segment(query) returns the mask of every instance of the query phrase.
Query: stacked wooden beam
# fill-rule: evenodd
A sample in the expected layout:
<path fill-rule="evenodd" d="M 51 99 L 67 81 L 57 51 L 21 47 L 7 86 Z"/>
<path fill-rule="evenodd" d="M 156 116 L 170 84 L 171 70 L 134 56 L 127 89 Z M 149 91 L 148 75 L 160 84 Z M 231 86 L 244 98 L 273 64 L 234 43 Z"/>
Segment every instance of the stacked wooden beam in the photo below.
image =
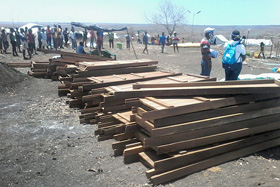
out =
<path fill-rule="evenodd" d="M 222 163 L 275 146 L 280 145 L 280 128 L 279 117 L 280 92 L 279 81 L 275 80 L 259 80 L 257 81 L 237 81 L 220 83 L 214 82 L 172 84 L 135 84 L 135 90 L 129 91 L 116 91 L 113 96 L 118 99 L 126 98 L 131 96 L 138 97 L 146 97 L 134 102 L 135 107 L 129 112 L 118 113 L 114 115 L 101 118 L 101 122 L 99 125 L 104 127 L 103 130 L 106 136 L 110 136 L 114 130 L 113 135 L 117 141 L 113 144 L 113 148 L 116 155 L 123 155 L 126 163 L 138 160 L 150 168 L 146 173 L 147 177 L 155 184 L 164 183 Z M 110 129 L 106 129 L 106 125 L 110 126 L 115 125 L 115 129 Z M 114 135 L 117 131 L 124 133 Z M 128 104 L 132 100 L 127 100 Z"/>
<path fill-rule="evenodd" d="M 108 87 L 102 90 L 98 90 L 92 89 L 90 93 L 93 95 L 83 96 L 83 100 L 90 100 L 94 102 L 100 102 L 99 106 L 95 112 L 96 114 L 94 119 L 90 117 L 94 117 L 93 112 L 85 113 L 79 117 L 84 120 L 81 122 L 95 123 L 100 121 L 100 116 L 109 113 L 114 113 L 122 111 L 129 111 L 133 106 L 137 106 L 139 100 L 132 95 L 125 98 L 119 99 L 114 97 L 114 92 L 125 91 L 131 91 L 135 85 L 142 84 L 159 84 L 166 83 L 171 84 L 192 82 L 211 81 L 215 81 L 215 78 L 207 78 L 207 77 L 188 74 L 189 75 L 180 75 L 169 77 L 141 82 L 137 82 L 136 84 L 128 84 Z M 99 140 L 102 140 L 110 138 L 116 133 L 120 133 L 119 130 L 115 130 L 115 124 L 110 125 L 106 124 L 105 127 L 102 123 L 98 125 L 99 129 L 95 132 Z M 98 91 L 101 91 L 101 93 L 97 94 Z M 118 118 L 115 115 L 114 118 Z M 125 122 L 123 126 L 126 126 Z M 125 99 L 127 101 L 125 104 Z M 107 133 L 110 131 L 110 134 Z M 89 122 L 86 120 L 90 120 Z"/>
<path fill-rule="evenodd" d="M 48 75 L 47 71 L 49 67 L 49 62 L 44 61 L 46 62 L 41 61 L 43 62 L 38 62 L 32 61 L 31 64 L 31 71 L 28 71 L 28 74 L 35 77 L 40 78 L 46 78 L 47 74 Z"/>
<path fill-rule="evenodd" d="M 104 87 L 112 86 L 130 83 L 141 81 L 172 76 L 179 75 L 179 73 L 174 73 L 159 71 L 154 71 L 152 72 L 134 73 L 126 74 L 112 75 L 92 77 L 74 79 L 73 83 L 68 83 L 64 84 L 64 87 L 59 87 L 59 95 L 63 95 L 65 90 L 70 92 L 67 96 L 73 99 L 69 103 L 71 107 L 84 108 L 88 108 L 98 106 L 101 101 L 100 93 L 104 93 Z M 90 93 L 92 95 L 89 95 L 89 91 Z"/>
<path fill-rule="evenodd" d="M 31 67 L 31 63 L 29 62 L 23 63 L 25 62 L 9 62 L 11 63 L 6 63 L 8 66 L 13 67 L 22 68 L 27 67 Z"/>

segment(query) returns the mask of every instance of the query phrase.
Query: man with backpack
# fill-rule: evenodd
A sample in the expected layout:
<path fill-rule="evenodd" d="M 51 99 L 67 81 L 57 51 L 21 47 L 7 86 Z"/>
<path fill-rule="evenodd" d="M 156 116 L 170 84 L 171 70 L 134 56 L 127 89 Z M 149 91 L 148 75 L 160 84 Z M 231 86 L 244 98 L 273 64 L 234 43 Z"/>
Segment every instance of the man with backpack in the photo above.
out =
<path fill-rule="evenodd" d="M 241 38 L 240 33 L 238 30 L 234 30 L 231 34 L 231 40 L 225 44 L 224 48 L 225 50 L 222 60 L 223 64 L 223 68 L 225 69 L 225 79 L 226 81 L 233 80 L 237 80 L 240 73 L 242 69 L 242 63 L 246 58 L 246 51 L 245 46 L 240 42 L 242 41 Z"/>

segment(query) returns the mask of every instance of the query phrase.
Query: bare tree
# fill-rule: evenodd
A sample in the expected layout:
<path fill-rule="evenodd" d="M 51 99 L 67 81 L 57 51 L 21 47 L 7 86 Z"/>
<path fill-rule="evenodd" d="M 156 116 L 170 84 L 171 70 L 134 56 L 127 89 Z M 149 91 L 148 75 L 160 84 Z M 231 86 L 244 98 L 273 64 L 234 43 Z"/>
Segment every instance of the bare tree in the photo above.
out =
<path fill-rule="evenodd" d="M 155 24 L 165 27 L 169 35 L 173 35 L 174 32 L 177 26 L 185 23 L 186 21 L 186 9 L 185 9 L 182 7 L 175 5 L 169 0 L 163 0 L 159 2 L 158 9 L 155 13 L 148 17 L 146 15 L 147 20 Z"/>

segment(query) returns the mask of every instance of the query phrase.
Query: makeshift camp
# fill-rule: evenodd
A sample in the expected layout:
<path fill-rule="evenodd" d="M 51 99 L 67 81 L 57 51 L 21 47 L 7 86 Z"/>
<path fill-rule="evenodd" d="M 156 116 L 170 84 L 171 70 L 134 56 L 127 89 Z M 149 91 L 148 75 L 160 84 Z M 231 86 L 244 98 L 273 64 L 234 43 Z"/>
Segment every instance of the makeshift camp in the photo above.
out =
<path fill-rule="evenodd" d="M 215 35 L 214 44 L 215 45 L 221 45 L 225 44 L 228 40 L 222 35 Z"/>
<path fill-rule="evenodd" d="M 260 46 L 260 44 L 262 41 L 265 45 L 266 46 L 271 46 L 273 45 L 271 40 L 265 39 L 246 39 L 246 43 L 245 41 L 246 46 Z"/>

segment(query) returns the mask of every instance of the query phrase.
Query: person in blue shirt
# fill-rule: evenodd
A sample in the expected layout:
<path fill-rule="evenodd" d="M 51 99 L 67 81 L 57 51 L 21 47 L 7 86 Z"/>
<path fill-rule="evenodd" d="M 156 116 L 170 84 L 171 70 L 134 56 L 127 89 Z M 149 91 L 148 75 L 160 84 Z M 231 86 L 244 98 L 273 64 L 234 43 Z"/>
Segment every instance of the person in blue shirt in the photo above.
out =
<path fill-rule="evenodd" d="M 80 54 L 85 54 L 86 52 L 84 50 L 83 42 L 80 42 L 78 48 L 77 49 L 77 53 Z"/>
<path fill-rule="evenodd" d="M 145 33 L 143 37 L 143 43 L 145 46 L 144 50 L 143 51 L 144 54 L 146 50 L 147 54 L 148 54 L 148 49 L 147 48 L 148 42 L 148 38 L 147 31 L 145 31 Z"/>
<path fill-rule="evenodd" d="M 164 47 L 167 40 L 165 34 L 164 36 L 164 32 L 162 32 L 162 35 L 160 37 L 159 42 L 162 47 L 162 53 L 164 53 Z"/>

